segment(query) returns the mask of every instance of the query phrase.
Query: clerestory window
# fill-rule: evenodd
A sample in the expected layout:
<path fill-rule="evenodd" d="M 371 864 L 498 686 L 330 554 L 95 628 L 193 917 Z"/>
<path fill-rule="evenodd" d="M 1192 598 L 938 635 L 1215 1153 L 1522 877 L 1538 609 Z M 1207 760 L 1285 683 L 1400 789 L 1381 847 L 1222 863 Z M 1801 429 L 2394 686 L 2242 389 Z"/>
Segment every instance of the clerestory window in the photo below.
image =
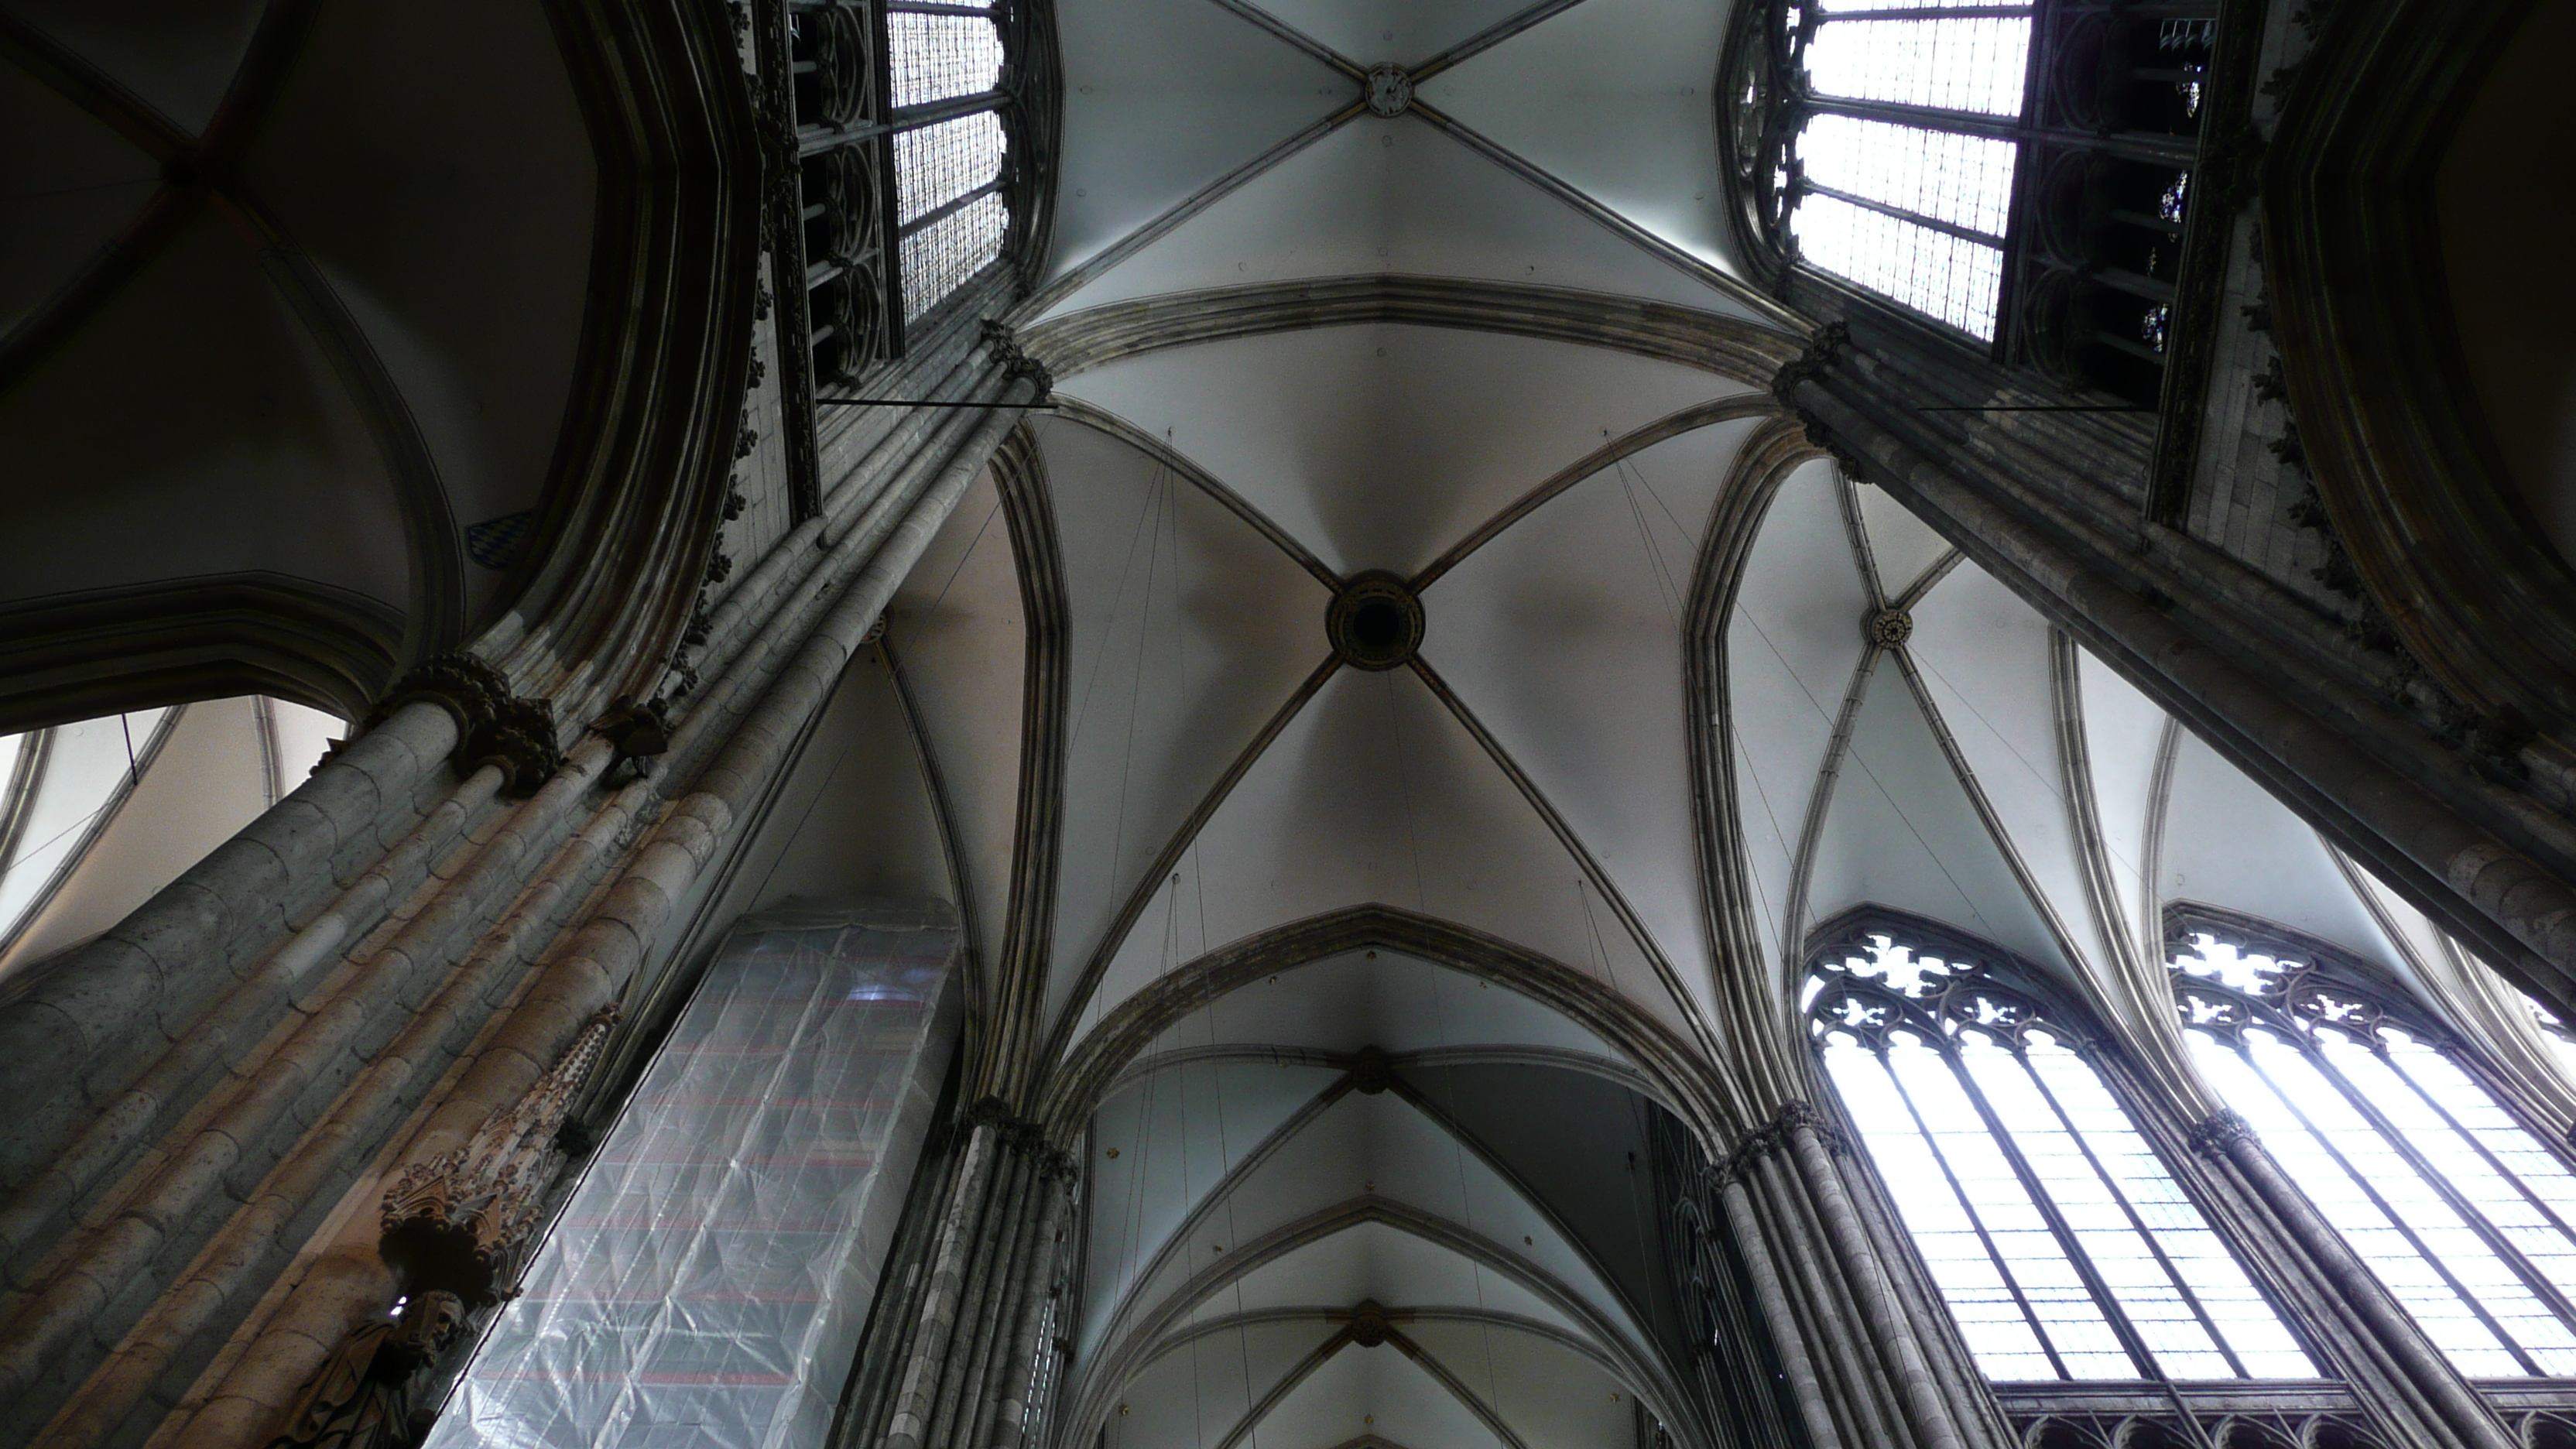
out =
<path fill-rule="evenodd" d="M 1748 245 L 1780 251 L 1812 273 L 1888 301 L 1990 346 L 1998 361 L 2031 365 L 2150 403 L 2156 398 L 2173 321 L 2208 67 L 2215 47 L 2215 0 L 2174 0 L 2147 11 L 2089 0 L 1771 0 L 1751 7 L 1728 61 L 1736 116 L 1720 141 L 1740 181 Z"/>
<path fill-rule="evenodd" d="M 1786 228 L 1803 260 L 1989 343 L 1995 337 L 2019 144 L 1988 122 L 2015 122 L 2023 115 L 2033 10 L 2022 6 L 1888 7 L 1883 0 L 1858 0 L 1848 8 L 1828 9 L 1812 3 L 1791 7 L 1792 55 L 1803 68 L 1809 108 L 1782 155 Z"/>
<path fill-rule="evenodd" d="M 2576 1373 L 2576 1173 L 2470 1072 L 2458 1047 L 2358 969 L 2294 940 L 2206 927 L 2182 931 L 2170 967 L 2190 1054 L 2213 1090 L 2252 1125 L 2264 1147 L 2438 1347 L 2467 1375 L 2493 1378 Z"/>
<path fill-rule="evenodd" d="M 808 318 L 818 380 L 848 383 L 876 362 L 904 353 L 907 334 L 1004 259 L 1027 205 L 1025 15 L 1008 3 L 991 6 L 913 1 L 789 0 L 789 44 L 801 187 Z"/>
<path fill-rule="evenodd" d="M 1814 1047 L 1899 1216 L 1981 1371 L 1999 1381 L 2315 1379 L 2315 1365 L 2152 1148 L 2094 1064 L 2084 1036 L 1965 953 L 1874 931 L 1820 953 L 1805 983 L 1802 1005 Z"/>

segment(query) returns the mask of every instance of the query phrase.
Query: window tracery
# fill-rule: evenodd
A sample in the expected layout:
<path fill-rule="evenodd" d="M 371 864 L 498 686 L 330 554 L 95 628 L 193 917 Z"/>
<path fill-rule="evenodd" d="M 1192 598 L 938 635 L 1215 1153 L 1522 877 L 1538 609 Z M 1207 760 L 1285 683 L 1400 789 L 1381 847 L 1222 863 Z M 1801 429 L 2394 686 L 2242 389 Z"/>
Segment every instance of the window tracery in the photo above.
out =
<path fill-rule="evenodd" d="M 905 354 L 908 337 L 976 279 L 1004 262 L 1028 234 L 1036 183 L 1029 157 L 1030 110 L 1039 104 L 1033 10 L 1011 0 L 990 7 L 928 0 L 788 0 L 788 48 L 800 188 L 808 329 L 817 381 L 850 385 L 876 363 Z"/>
<path fill-rule="evenodd" d="M 2576 1173 L 2478 1077 L 2471 1057 L 2440 1028 L 2358 967 L 2289 937 L 2203 920 L 2171 934 L 2184 943 L 2168 961 L 2188 1049 L 2211 1088 L 2252 1126 L 2264 1147 L 2438 1348 L 2464 1373 L 2483 1378 L 2576 1376 Z"/>
<path fill-rule="evenodd" d="M 1730 53 L 1733 119 L 1720 133 L 1744 201 L 1741 236 L 1750 245 L 1987 344 L 2000 362 L 2024 363 L 2151 404 L 2161 386 L 2211 58 L 2217 43 L 2215 0 L 2179 0 L 2147 14 L 2104 0 L 1934 4 L 1924 0 L 1779 0 L 1752 8 Z"/>
<path fill-rule="evenodd" d="M 1980 1369 L 1996 1381 L 2316 1379 L 2317 1367 L 2157 1155 L 2095 1065 L 2091 1043 L 2034 993 L 2004 979 L 1983 963 L 1878 929 L 1819 953 L 1801 999 L 1811 1039 L 1905 1227 Z"/>

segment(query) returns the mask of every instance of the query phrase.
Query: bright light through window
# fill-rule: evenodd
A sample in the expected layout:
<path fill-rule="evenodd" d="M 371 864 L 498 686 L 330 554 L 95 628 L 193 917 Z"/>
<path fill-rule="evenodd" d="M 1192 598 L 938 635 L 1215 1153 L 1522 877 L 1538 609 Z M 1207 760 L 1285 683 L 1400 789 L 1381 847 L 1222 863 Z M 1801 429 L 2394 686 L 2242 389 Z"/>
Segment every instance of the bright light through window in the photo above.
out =
<path fill-rule="evenodd" d="M 2576 1293 L 2576 1175 L 2440 1048 L 2388 1016 L 2384 1003 L 2310 963 L 2263 955 L 2203 934 L 2172 963 L 2193 1059 L 2220 1097 L 2254 1127 L 2264 1147 L 2461 1372 L 2480 1377 L 2576 1375 L 2576 1332 L 2567 1309 Z"/>
<path fill-rule="evenodd" d="M 2011 142 L 1824 113 L 1811 121 L 1798 142 L 1808 182 L 1982 234 L 2001 242 L 2007 225 L 2015 165 L 2015 148 Z"/>
<path fill-rule="evenodd" d="M 1802 257 L 1810 264 L 1889 297 L 1987 342 L 1994 338 L 2002 275 L 2001 248 L 1961 238 L 1826 195 L 1809 195 L 1790 216 Z"/>
<path fill-rule="evenodd" d="M 1005 53 L 996 25 L 982 17 L 896 12 L 887 16 L 892 63 L 893 103 L 898 108 L 930 103 L 993 90 L 999 82 Z"/>
<path fill-rule="evenodd" d="M 2023 998 L 1994 986 L 1974 964 L 1939 961 L 1880 935 L 1862 952 L 1818 963 L 1807 989 L 1807 1013 L 1826 1069 L 1924 1262 L 1981 1370 L 1994 1380 L 2301 1379 L 2316 1376 L 2311 1361 L 2157 1157 L 2091 1064 Z"/>
<path fill-rule="evenodd" d="M 1825 21 L 1804 53 L 1813 88 L 1821 95 L 2006 117 L 2022 114 L 2030 23 L 2027 16 Z"/>
<path fill-rule="evenodd" d="M 995 113 L 986 111 L 895 135 L 894 144 L 900 223 L 908 224 L 998 179 L 1005 147 L 1004 129 Z"/>
<path fill-rule="evenodd" d="M 1840 18 L 1828 10 L 1798 52 L 1818 106 L 1790 145 L 1796 166 L 1785 223 L 1805 262 L 1988 342 L 1996 337 L 2019 146 L 2011 139 L 1960 130 L 1962 115 L 2016 118 L 2023 112 L 2031 19 L 2028 10 L 1915 18 Z M 1836 106 L 1853 102 L 1904 108 L 1901 119 L 1847 114 Z"/>

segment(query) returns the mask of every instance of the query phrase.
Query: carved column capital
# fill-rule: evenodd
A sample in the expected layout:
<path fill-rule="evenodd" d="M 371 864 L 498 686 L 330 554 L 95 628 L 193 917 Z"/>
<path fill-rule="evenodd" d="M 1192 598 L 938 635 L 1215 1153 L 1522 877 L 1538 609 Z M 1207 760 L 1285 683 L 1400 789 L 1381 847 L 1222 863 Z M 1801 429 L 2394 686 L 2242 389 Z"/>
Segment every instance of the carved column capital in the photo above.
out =
<path fill-rule="evenodd" d="M 2239 1142 L 2255 1138 L 2254 1130 L 2249 1122 L 2234 1110 L 2222 1108 L 2192 1128 L 2189 1141 L 2194 1150 L 2214 1159 L 2227 1157 Z"/>
<path fill-rule="evenodd" d="M 1023 350 L 1013 329 L 999 318 L 987 318 L 983 324 L 983 335 L 996 361 L 1001 364 L 1006 375 L 1012 378 L 1027 378 L 1036 385 L 1035 401 L 1044 401 L 1052 394 L 1053 382 L 1051 371 L 1042 361 Z"/>
<path fill-rule="evenodd" d="M 534 793 L 561 764 L 550 704 L 513 695 L 506 676 L 470 653 L 456 652 L 431 658 L 399 680 L 367 716 L 363 727 L 372 728 L 406 705 L 424 701 L 443 707 L 458 723 L 459 743 L 451 758 L 458 768 L 469 772 L 489 762 L 503 769 L 506 789 L 518 794 Z"/>
<path fill-rule="evenodd" d="M 1793 1099 L 1785 1104 L 1769 1121 L 1746 1132 L 1724 1159 L 1712 1165 L 1709 1171 L 1718 1189 L 1743 1179 L 1753 1163 L 1788 1148 L 1792 1134 L 1801 1127 L 1813 1132 L 1826 1152 L 1839 1155 L 1845 1151 L 1842 1135 L 1826 1115 L 1804 1099 Z"/>
<path fill-rule="evenodd" d="M 1799 384 L 1820 377 L 1849 340 L 1849 330 L 1844 322 L 1837 320 L 1826 323 L 1811 334 L 1801 352 L 1775 370 L 1770 385 L 1771 394 L 1785 408 L 1795 409 L 1794 393 Z"/>

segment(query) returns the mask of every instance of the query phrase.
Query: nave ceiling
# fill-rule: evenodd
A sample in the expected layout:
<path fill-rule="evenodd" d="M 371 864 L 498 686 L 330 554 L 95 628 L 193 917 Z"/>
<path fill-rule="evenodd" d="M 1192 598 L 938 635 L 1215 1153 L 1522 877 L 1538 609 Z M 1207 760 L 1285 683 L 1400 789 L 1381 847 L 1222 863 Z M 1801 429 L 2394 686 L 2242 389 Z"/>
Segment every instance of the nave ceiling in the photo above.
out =
<path fill-rule="evenodd" d="M 1652 0 L 1581 0 L 1515 30 L 1501 7 L 1122 0 L 1061 10 L 1067 97 L 1055 249 L 1020 332 L 1056 370 L 1056 399 L 969 493 L 889 611 L 884 649 L 855 667 L 746 884 L 724 909 L 918 875 L 895 858 L 939 840 L 988 990 L 1025 993 L 981 1025 L 990 1076 L 1086 1144 L 1085 1250 L 1057 1434 L 1123 1446 L 1580 1445 L 1628 1434 L 1638 1396 L 1692 1440 L 1685 1351 L 1647 1173 L 1658 1114 L 1729 1132 L 1808 1087 L 1790 982 L 1811 931 L 1863 907 L 1911 913 L 2020 954 L 2125 1025 L 2156 1018 L 2164 905 L 2187 900 L 2269 917 L 2408 974 L 2454 969 L 2429 926 L 1885 494 L 1844 482 L 1771 401 L 1768 374 L 1797 344 L 1722 255 L 1711 96 L 1724 17 Z M 1324 625 L 1335 592 L 1365 573 L 1402 579 L 1422 607 L 1419 653 L 1382 671 L 1338 660 Z M 1501 26 L 1391 118 L 1365 109 L 1360 74 L 1453 51 Z M 860 784 L 848 761 L 911 728 L 923 774 Z M 886 802 L 885 824 L 794 815 L 795 799 L 843 788 Z"/>

